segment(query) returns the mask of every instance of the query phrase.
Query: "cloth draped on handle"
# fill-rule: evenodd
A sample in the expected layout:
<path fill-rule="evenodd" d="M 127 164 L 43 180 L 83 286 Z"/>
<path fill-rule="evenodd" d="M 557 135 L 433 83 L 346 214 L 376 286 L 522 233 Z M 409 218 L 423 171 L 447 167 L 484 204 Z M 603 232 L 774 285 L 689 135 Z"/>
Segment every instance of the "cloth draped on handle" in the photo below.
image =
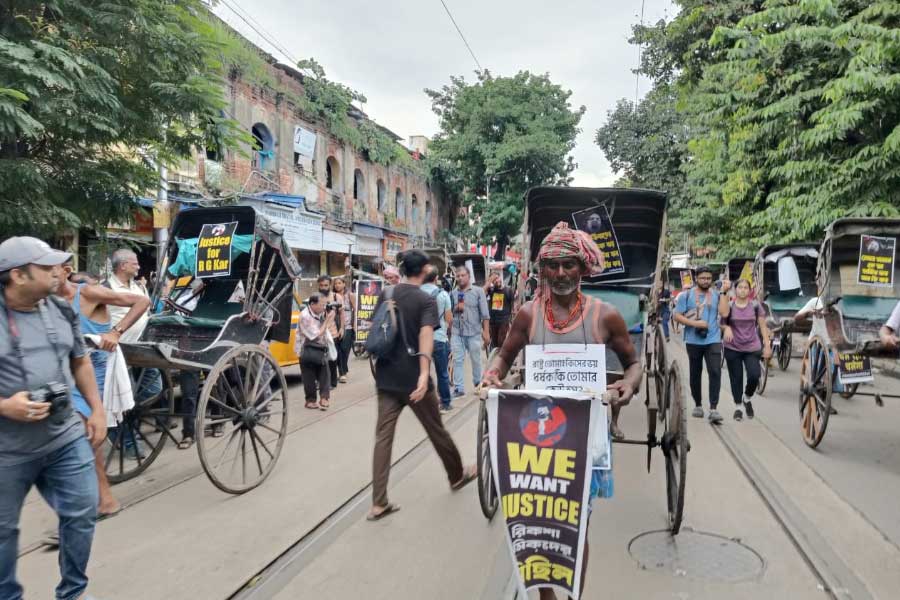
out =
<path fill-rule="evenodd" d="M 602 252 L 588 233 L 570 228 L 566 222 L 559 222 L 543 240 L 538 256 L 539 260 L 552 259 L 567 257 L 576 257 L 585 264 L 592 276 L 601 274 L 605 266 L 605 260 Z"/>

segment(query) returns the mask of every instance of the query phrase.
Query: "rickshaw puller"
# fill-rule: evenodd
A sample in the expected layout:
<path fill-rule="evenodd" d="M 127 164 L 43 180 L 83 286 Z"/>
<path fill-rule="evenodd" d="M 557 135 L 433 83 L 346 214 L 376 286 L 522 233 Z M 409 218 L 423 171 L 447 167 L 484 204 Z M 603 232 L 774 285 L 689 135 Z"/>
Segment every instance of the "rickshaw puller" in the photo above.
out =
<path fill-rule="evenodd" d="M 482 385 L 498 388 L 518 354 L 529 344 L 551 344 L 574 343 L 604 344 L 616 353 L 625 370 L 623 378 L 608 385 L 607 389 L 616 392 L 611 403 L 613 423 L 612 430 L 618 434 L 617 419 L 620 408 L 627 405 L 639 387 L 641 379 L 641 367 L 625 321 L 616 308 L 595 298 L 588 297 L 580 292 L 580 280 L 589 274 L 602 272 L 604 257 L 591 238 L 585 233 L 569 228 L 566 223 L 560 221 L 544 239 L 538 257 L 540 262 L 542 287 L 533 301 L 526 303 L 517 314 L 502 348 L 485 374 Z M 611 471 L 592 470 L 591 497 L 610 497 L 612 493 Z M 556 597 L 552 590 L 544 589 L 540 593 L 541 600 L 551 600 Z M 585 574 L 588 561 L 586 545 L 584 562 Z"/>

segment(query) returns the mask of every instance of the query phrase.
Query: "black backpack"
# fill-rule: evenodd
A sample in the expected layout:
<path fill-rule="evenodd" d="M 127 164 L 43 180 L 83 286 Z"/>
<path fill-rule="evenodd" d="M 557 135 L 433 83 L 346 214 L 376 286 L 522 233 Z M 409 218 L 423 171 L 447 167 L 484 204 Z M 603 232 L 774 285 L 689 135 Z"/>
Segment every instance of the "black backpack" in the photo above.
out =
<path fill-rule="evenodd" d="M 400 338 L 410 356 L 414 356 L 416 352 L 406 341 L 403 322 L 399 314 L 399 310 L 393 298 L 394 286 L 389 286 L 385 289 L 383 300 L 373 315 L 371 327 L 365 343 L 365 350 L 372 356 L 376 358 L 384 358 L 389 355 L 398 339 L 398 330 Z"/>

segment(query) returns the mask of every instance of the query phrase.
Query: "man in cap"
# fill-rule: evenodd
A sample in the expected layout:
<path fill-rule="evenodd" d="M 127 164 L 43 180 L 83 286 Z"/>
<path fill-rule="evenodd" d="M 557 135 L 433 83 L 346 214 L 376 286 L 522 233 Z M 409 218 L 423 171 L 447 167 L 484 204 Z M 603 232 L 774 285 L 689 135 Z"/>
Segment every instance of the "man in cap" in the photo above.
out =
<path fill-rule="evenodd" d="M 59 517 L 59 563 L 62 579 L 56 589 L 56 598 L 82 598 L 88 583 L 86 571 L 92 543 L 98 502 L 98 491 L 92 446 L 98 446 L 106 438 L 106 419 L 90 362 L 82 338 L 77 317 L 65 301 L 51 296 L 59 289 L 62 266 L 72 255 L 51 249 L 46 243 L 32 237 L 13 237 L 0 244 L 0 376 L 0 546 L 0 599 L 20 600 L 24 593 L 15 576 L 18 547 L 18 520 L 26 494 L 35 485 Z M 70 391 L 76 386 L 92 409 L 91 415 L 84 423 L 73 409 Z"/>
<path fill-rule="evenodd" d="M 608 372 L 608 389 L 613 393 L 610 401 L 613 417 L 613 431 L 618 434 L 616 423 L 619 410 L 629 403 L 640 384 L 641 368 L 624 319 L 615 307 L 579 292 L 582 277 L 602 272 L 604 261 L 602 253 L 586 233 L 569 228 L 566 223 L 560 221 L 544 239 L 539 254 L 541 288 L 534 300 L 524 304 L 517 314 L 502 348 L 485 374 L 482 384 L 487 387 L 499 388 L 504 377 L 520 352 L 529 344 L 605 344 L 607 349 L 607 371 L 618 371 L 616 362 L 621 363 L 622 375 Z M 612 497 L 612 472 L 594 468 L 592 472 L 591 497 Z M 556 597 L 552 590 L 540 589 L 540 600 L 551 600 Z M 584 565 L 586 574 L 587 552 L 586 546 Z"/>

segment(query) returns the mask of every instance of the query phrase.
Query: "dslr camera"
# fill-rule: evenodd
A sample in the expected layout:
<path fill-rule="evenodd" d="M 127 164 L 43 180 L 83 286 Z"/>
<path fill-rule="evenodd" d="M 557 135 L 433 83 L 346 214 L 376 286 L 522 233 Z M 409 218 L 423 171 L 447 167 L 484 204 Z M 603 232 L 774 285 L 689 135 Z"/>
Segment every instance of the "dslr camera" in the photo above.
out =
<path fill-rule="evenodd" d="M 342 308 L 342 304 L 338 302 L 331 302 L 327 304 L 326 305 L 326 312 L 331 312 L 340 308 Z"/>
<path fill-rule="evenodd" d="M 53 423 L 61 423 L 67 418 L 71 403 L 69 399 L 69 389 L 66 383 L 52 382 L 48 383 L 29 392 L 29 397 L 32 402 L 50 403 L 50 418 Z"/>

